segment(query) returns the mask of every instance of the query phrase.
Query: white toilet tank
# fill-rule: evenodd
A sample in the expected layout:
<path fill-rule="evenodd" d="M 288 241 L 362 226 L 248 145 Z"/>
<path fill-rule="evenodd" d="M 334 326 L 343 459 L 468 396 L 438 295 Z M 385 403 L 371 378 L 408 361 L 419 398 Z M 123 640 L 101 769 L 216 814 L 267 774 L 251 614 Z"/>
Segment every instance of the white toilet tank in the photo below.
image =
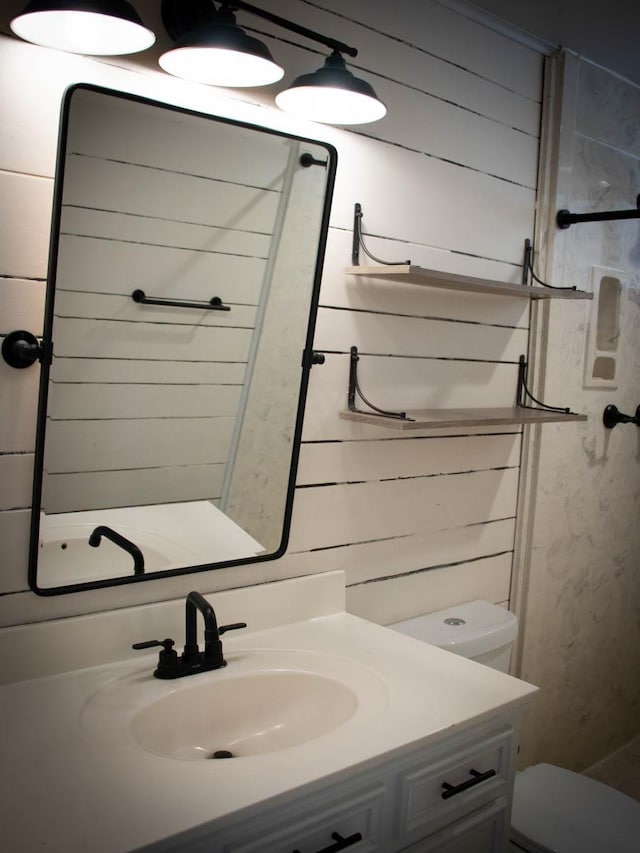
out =
<path fill-rule="evenodd" d="M 386 626 L 414 638 L 424 641 L 504 672 L 509 672 L 512 646 L 517 635 L 518 623 L 514 614 L 502 607 L 482 600 L 477 600 Z"/>

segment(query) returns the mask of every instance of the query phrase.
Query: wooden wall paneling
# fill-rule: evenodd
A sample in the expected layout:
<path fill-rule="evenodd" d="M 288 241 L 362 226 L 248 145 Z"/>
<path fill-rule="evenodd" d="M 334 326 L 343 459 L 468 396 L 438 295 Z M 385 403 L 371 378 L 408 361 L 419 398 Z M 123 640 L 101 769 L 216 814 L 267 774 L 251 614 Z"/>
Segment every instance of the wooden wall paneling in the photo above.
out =
<path fill-rule="evenodd" d="M 340 150 L 337 182 L 332 205 L 331 225 L 344 230 L 352 231 L 354 202 L 359 201 L 366 212 L 370 230 L 390 238 L 429 245 L 516 264 L 522 264 L 524 238 L 532 234 L 535 197 L 534 190 L 440 160 L 354 135 L 346 136 Z"/>
<path fill-rule="evenodd" d="M 0 275 L 25 279 L 44 279 L 46 276 L 51 216 L 52 190 L 53 186 L 51 179 L 10 173 L 0 173 L 0 230 L 3 236 L 3 249 L 0 261 Z"/>
<path fill-rule="evenodd" d="M 265 259 L 269 254 L 270 235 L 232 228 L 224 228 L 187 222 L 166 221 L 152 216 L 141 216 L 129 217 L 117 211 L 110 211 L 64 207 L 60 233 L 75 236 L 95 237 L 99 239 L 121 241 L 125 243 L 139 243 L 160 248 L 174 248 L 216 253 L 218 255 L 237 255 L 243 257 Z"/>
<path fill-rule="evenodd" d="M 335 570 L 344 570 L 349 586 L 375 579 L 381 580 L 376 589 L 381 592 L 386 581 L 412 572 L 435 568 L 450 569 L 460 563 L 505 553 L 513 548 L 515 519 L 507 518 L 467 526 L 429 532 L 338 546 L 331 546 L 310 551 L 289 551 L 282 561 L 285 567 L 283 577 L 289 572 L 303 574 Z"/>
<path fill-rule="evenodd" d="M 354 614 L 381 624 L 388 624 L 408 618 L 479 598 L 495 603 L 506 600 L 509 593 L 511 554 L 477 560 L 452 567 L 429 570 L 378 583 L 366 583 L 347 588 L 347 609 Z"/>
<path fill-rule="evenodd" d="M 56 357 L 79 357 L 96 358 L 204 361 L 246 361 L 252 331 L 247 329 L 217 327 L 173 325 L 140 322 L 136 324 L 135 337 L 131 333 L 131 324 L 114 321 L 59 318 L 55 324 L 54 352 Z"/>
<path fill-rule="evenodd" d="M 466 359 L 497 362 L 517 362 L 520 354 L 527 351 L 528 330 L 483 326 L 475 322 L 436 320 L 418 317 L 396 316 L 363 310 L 356 312 L 342 309 L 322 308 L 319 310 L 314 346 L 323 351 L 346 351 L 351 346 L 357 346 L 359 352 L 386 354 L 395 356 L 434 357 L 445 359 Z"/>
<path fill-rule="evenodd" d="M 0 458 L 0 511 L 7 510 L 26 509 L 30 507 L 31 502 L 34 458 L 32 453 L 1 453 Z"/>
<path fill-rule="evenodd" d="M 443 58 L 450 63 L 469 70 L 481 77 L 490 80 L 535 102 L 540 100 L 542 60 L 538 53 L 486 27 L 480 25 L 434 0 L 401 0 L 393 4 L 377 4 L 373 15 L 369 0 L 322 0 L 322 7 L 335 13 L 326 19 L 324 27 L 330 27 L 332 20 L 346 31 L 349 21 L 363 22 L 364 26 L 402 42 L 417 46 L 428 54 Z M 298 8 L 306 6 L 303 0 L 297 0 Z M 374 68 L 374 61 L 368 61 L 366 66 Z M 357 58 L 364 63 L 364 57 Z"/>
<path fill-rule="evenodd" d="M 21 452 L 33 452 L 35 445 L 37 401 L 40 368 L 37 363 L 26 369 L 16 369 L 10 366 L 0 358 L 0 451 L 12 453 Z"/>
<path fill-rule="evenodd" d="M 75 420 L 147 419 L 170 418 L 235 417 L 237 411 L 241 390 L 241 386 L 219 385 L 183 385 L 97 384 L 78 383 L 68 384 L 55 383 L 51 386 L 46 414 L 50 421 L 61 420 L 68 423 Z"/>
<path fill-rule="evenodd" d="M 265 258 L 244 257 L 197 250 L 155 246 L 105 239 L 95 239 L 66 235 L 60 239 L 56 288 L 72 291 L 89 291 L 130 295 L 134 289 L 143 289 L 148 295 L 175 296 L 191 299 L 209 299 L 216 294 L 226 303 L 254 305 L 258 303 L 265 266 Z"/>
<path fill-rule="evenodd" d="M 300 20 L 302 15 L 325 33 L 340 31 L 340 38 L 358 47 L 358 57 L 347 61 L 355 74 L 362 68 L 380 96 L 381 79 L 387 78 L 431 95 L 439 99 L 537 137 L 539 126 L 537 99 L 523 95 L 504 84 L 504 75 L 500 74 L 495 82 L 469 66 L 469 51 L 465 55 L 465 62 L 452 62 L 446 59 L 442 41 L 437 42 L 438 56 L 424 47 L 431 34 L 430 27 L 414 30 L 409 23 L 403 36 L 394 35 L 387 22 L 403 14 L 411 20 L 416 10 L 412 8 L 405 11 L 373 9 L 367 0 L 352 8 L 340 2 L 322 3 L 329 11 L 303 6 L 296 0 L 280 3 L 294 20 Z M 281 56 L 278 45 L 278 54 L 292 74 L 312 70 L 309 57 L 300 51 L 299 65 L 294 73 L 290 63 L 293 58 Z M 486 39 L 492 50 L 498 50 L 504 45 L 504 37 L 475 32 L 474 38 Z M 536 76 L 541 58 L 528 51 L 519 58 L 526 56 L 527 72 Z M 394 113 L 399 113 L 396 103 L 389 99 L 388 106 Z M 446 37 L 447 50 L 455 39 L 448 33 Z M 454 22 L 455 29 L 466 23 L 456 18 Z M 379 21 L 384 15 L 384 25 L 380 26 Z"/>
<path fill-rule="evenodd" d="M 6 334 L 17 329 L 25 329 L 37 336 L 42 334 L 45 288 L 44 282 L 5 278 L 0 281 L 0 335 Z"/>
<path fill-rule="evenodd" d="M 514 513 L 518 474 L 517 470 L 509 469 L 505 471 L 482 471 L 432 478 L 426 477 L 398 480 L 302 488 L 297 490 L 289 546 L 292 550 L 303 550 L 392 537 L 465 525 L 492 519 L 511 517 Z"/>
<path fill-rule="evenodd" d="M 464 471 L 514 467 L 519 465 L 521 434 L 505 433 L 497 435 L 464 435 L 432 438 L 375 440 L 371 441 L 334 441 L 302 444 L 297 479 L 297 486 L 328 483 L 348 483 L 362 481 L 404 478 L 456 473 Z"/>
<path fill-rule="evenodd" d="M 178 467 L 167 464 L 161 468 L 130 469 L 125 477 L 118 471 L 92 471 L 50 475 L 46 478 L 43 501 L 45 508 L 55 507 L 56 512 L 72 512 L 90 507 L 95 509 L 198 500 L 214 500 L 220 497 L 224 468 L 224 464 L 206 464 Z"/>
<path fill-rule="evenodd" d="M 57 357 L 55 365 L 56 381 L 63 382 L 129 383 L 184 384 L 243 384 L 246 367 L 245 362 L 209 362 L 145 360 L 111 359 L 78 359 Z"/>
<path fill-rule="evenodd" d="M 206 418 L 184 419 L 178 417 L 152 420 L 51 422 L 47 429 L 47 467 L 50 472 L 139 469 L 140 468 L 207 464 L 226 461 L 234 418 Z"/>
<path fill-rule="evenodd" d="M 96 159 L 68 155 L 65 175 L 64 192 L 64 205 L 112 210 L 131 214 L 157 217 L 184 222 L 265 232 L 270 232 L 280 196 L 278 191 L 243 186 L 186 175 Z"/>
<path fill-rule="evenodd" d="M 31 514 L 29 510 L 0 511 L 0 541 L 2 545 L 0 552 L 0 585 L 3 594 L 27 589 L 26 557 L 29 547 L 29 531 Z"/>

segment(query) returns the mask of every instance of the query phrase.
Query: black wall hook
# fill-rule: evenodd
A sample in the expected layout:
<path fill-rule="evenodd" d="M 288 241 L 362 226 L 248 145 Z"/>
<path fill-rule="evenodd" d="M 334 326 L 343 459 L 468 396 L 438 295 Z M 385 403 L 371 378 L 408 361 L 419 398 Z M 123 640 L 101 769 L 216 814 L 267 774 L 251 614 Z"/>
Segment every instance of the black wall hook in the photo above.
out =
<path fill-rule="evenodd" d="M 604 426 L 608 429 L 613 429 L 617 424 L 624 423 L 632 423 L 640 427 L 640 404 L 636 409 L 635 415 L 633 416 L 621 413 L 615 405 L 611 404 L 605 407 L 603 414 L 603 420 Z"/>
<path fill-rule="evenodd" d="M 15 368 L 22 369 L 31 366 L 37 361 L 42 361 L 45 354 L 45 349 L 44 342 L 39 342 L 37 338 L 30 332 L 23 330 L 17 330 L 10 333 L 4 338 L 1 349 L 3 357 L 6 363 Z"/>

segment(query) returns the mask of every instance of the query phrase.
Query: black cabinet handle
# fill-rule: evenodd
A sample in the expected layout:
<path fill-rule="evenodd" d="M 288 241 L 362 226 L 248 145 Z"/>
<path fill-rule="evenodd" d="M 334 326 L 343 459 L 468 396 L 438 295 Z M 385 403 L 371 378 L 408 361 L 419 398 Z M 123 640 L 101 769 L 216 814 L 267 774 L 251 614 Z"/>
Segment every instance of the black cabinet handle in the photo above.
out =
<path fill-rule="evenodd" d="M 335 842 L 335 843 L 317 852 L 320 853 L 337 853 L 357 843 L 362 840 L 362 834 L 358 832 L 346 837 L 341 836 L 338 832 L 332 832 L 331 837 Z M 299 853 L 301 852 L 297 849 L 291 852 L 294 853 Z"/>
<path fill-rule="evenodd" d="M 471 768 L 470 773 L 470 778 L 466 781 L 456 786 L 450 784 L 446 782 L 442 783 L 444 790 L 441 795 L 443 799 L 447 799 L 461 793 L 490 778 L 496 775 L 496 772 L 493 768 L 482 773 Z"/>

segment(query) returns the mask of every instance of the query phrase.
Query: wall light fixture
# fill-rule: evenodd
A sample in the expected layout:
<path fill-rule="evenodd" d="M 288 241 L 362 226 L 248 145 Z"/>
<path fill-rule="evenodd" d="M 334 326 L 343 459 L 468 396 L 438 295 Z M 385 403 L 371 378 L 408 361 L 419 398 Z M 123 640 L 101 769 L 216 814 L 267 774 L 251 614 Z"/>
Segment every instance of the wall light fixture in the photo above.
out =
<path fill-rule="evenodd" d="M 117 55 L 134 53 L 145 50 L 155 43 L 155 35 L 143 23 L 133 6 L 125 0 L 31 0 L 22 13 L 10 21 L 11 30 L 22 39 L 41 46 L 88 55 Z"/>
<path fill-rule="evenodd" d="M 375 121 L 386 115 L 386 108 L 369 83 L 357 77 L 347 69 L 344 56 L 354 57 L 358 54 L 355 48 L 240 0 L 161 0 L 162 21 L 175 44 L 158 58 L 160 66 L 171 75 L 197 82 L 227 87 L 254 87 L 272 84 L 283 78 L 284 70 L 273 58 L 267 46 L 236 23 L 236 11 L 241 10 L 329 48 L 331 52 L 321 69 L 296 78 L 289 87 L 276 96 L 276 103 L 282 110 L 302 118 L 331 124 L 350 125 Z M 132 5 L 124 0 L 31 0 L 23 12 L 10 22 L 11 29 L 17 36 L 39 45 L 81 54 L 108 55 L 134 53 L 150 47 L 155 41 L 154 33 L 145 27 Z"/>

